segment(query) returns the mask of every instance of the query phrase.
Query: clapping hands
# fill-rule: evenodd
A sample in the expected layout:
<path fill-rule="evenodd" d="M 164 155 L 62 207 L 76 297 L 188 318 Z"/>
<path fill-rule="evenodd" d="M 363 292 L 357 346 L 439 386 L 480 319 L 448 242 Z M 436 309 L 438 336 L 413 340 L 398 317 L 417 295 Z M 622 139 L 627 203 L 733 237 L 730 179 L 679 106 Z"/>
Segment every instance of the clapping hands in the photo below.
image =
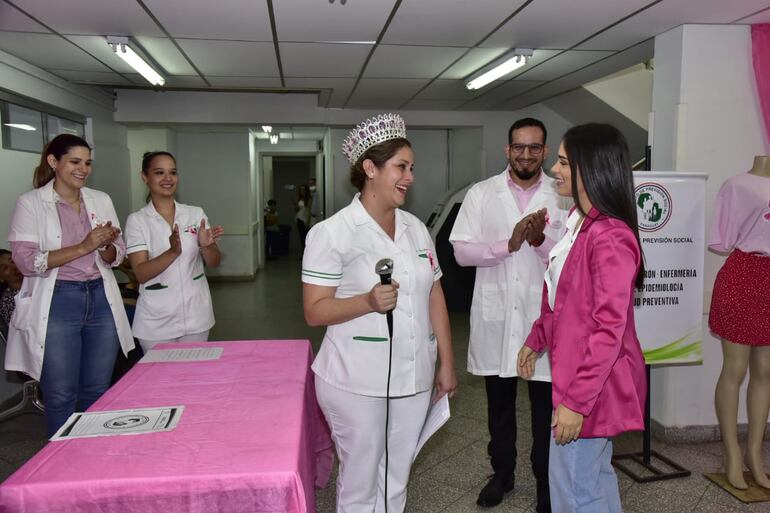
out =
<path fill-rule="evenodd" d="M 522 218 L 516 225 L 508 242 L 508 252 L 512 253 L 519 250 L 525 241 L 533 246 L 537 246 L 541 244 L 544 236 L 544 231 L 546 224 L 547 209 L 541 209 Z"/>
<path fill-rule="evenodd" d="M 111 244 L 118 238 L 121 232 L 120 228 L 113 227 L 111 221 L 107 221 L 103 224 L 100 224 L 91 230 L 81 243 L 90 252 L 99 249 L 107 248 Z"/>
<path fill-rule="evenodd" d="M 223 226 L 207 227 L 206 219 L 202 219 L 198 231 L 198 243 L 200 248 L 205 248 L 217 243 L 220 239 L 224 232 Z"/>

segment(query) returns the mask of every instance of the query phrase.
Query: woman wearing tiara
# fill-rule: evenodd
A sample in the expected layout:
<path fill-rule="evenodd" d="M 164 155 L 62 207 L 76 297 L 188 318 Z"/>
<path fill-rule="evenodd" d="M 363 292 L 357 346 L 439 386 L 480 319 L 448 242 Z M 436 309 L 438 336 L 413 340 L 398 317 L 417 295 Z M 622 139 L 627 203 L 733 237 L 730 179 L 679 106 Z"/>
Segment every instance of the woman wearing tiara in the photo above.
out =
<path fill-rule="evenodd" d="M 331 429 L 340 465 L 337 483 L 337 512 L 343 513 L 404 511 L 406 487 L 418 440 L 430 402 L 454 393 L 457 387 L 448 316 L 440 280 L 441 274 L 430 235 L 422 221 L 401 209 L 413 180 L 414 155 L 401 116 L 386 114 L 365 121 L 351 132 L 343 144 L 343 152 L 351 164 L 351 182 L 358 190 L 350 205 L 312 228 L 308 234 L 302 269 L 304 312 L 308 324 L 329 326 L 313 366 L 318 401 Z M 383 257 L 392 259 L 392 284 L 382 285 L 374 267 Z M 392 355 L 385 312 L 393 311 Z M 437 353 L 440 364 L 434 376 Z"/>

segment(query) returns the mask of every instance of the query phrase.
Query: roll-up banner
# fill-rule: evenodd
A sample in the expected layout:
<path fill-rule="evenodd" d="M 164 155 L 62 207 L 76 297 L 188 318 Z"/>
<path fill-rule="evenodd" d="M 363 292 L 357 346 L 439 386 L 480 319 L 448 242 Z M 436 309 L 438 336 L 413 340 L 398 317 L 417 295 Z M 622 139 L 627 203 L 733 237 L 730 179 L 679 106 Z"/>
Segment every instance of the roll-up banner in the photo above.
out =
<path fill-rule="evenodd" d="M 639 171 L 634 173 L 636 201 L 640 236 L 645 265 L 644 288 L 635 295 L 635 318 L 638 335 L 647 364 L 693 363 L 702 361 L 703 305 L 703 279 L 705 240 L 705 196 L 706 174 L 671 172 Z"/>

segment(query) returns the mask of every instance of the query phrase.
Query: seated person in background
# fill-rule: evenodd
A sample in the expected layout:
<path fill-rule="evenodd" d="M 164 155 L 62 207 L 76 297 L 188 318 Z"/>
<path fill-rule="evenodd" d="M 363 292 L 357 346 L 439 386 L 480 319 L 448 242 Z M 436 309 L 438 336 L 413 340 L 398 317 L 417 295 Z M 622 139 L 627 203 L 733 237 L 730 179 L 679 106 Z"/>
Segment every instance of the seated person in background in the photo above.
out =
<path fill-rule="evenodd" d="M 14 298 L 20 289 L 22 284 L 23 276 L 11 258 L 11 251 L 4 249 L 0 249 L 0 327 L 4 336 L 7 336 L 7 330 L 15 305 Z"/>

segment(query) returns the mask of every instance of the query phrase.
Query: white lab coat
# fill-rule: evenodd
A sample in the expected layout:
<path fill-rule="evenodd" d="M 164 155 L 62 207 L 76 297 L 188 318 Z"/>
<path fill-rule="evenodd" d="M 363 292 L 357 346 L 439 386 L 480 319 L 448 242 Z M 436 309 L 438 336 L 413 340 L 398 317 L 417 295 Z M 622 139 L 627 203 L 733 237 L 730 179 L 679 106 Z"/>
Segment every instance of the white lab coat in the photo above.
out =
<path fill-rule="evenodd" d="M 393 312 L 393 351 L 390 393 L 392 397 L 411 395 L 432 389 L 437 354 L 437 342 L 432 330 L 429 315 L 429 299 L 431 288 L 441 274 L 432 241 L 425 225 L 413 215 L 397 209 L 395 240 L 391 240 L 362 206 L 358 193 L 349 206 L 314 226 L 308 234 L 302 269 L 302 282 L 336 288 L 335 297 L 346 298 L 368 292 L 380 281 L 374 267 L 380 258 L 392 258 L 394 266 L 392 278 L 400 284 L 396 308 Z M 312 367 L 316 375 L 334 387 L 357 394 L 380 397 L 386 396 L 388 361 L 388 330 L 385 315 L 373 312 L 339 324 L 328 326 L 323 342 Z"/>
<path fill-rule="evenodd" d="M 183 252 L 159 275 L 141 285 L 133 322 L 133 333 L 137 338 L 147 340 L 168 340 L 191 334 L 204 332 L 211 329 L 215 322 L 211 297 L 198 244 L 198 231 L 201 220 L 206 218 L 204 211 L 199 207 L 176 203 L 174 223 L 178 226 Z M 151 260 L 169 249 L 172 228 L 150 202 L 144 208 L 128 216 L 125 233 L 128 254 L 146 250 Z"/>
<path fill-rule="evenodd" d="M 491 267 L 477 267 L 471 310 L 471 325 L 468 360 L 468 372 L 477 375 L 498 375 L 502 377 L 517 377 L 517 356 L 535 320 L 539 317 L 546 263 L 526 241 L 518 251 L 513 253 L 498 265 Z M 474 185 L 465 196 L 450 236 L 450 242 L 491 243 L 510 238 L 513 228 L 525 216 L 543 208 L 548 210 L 548 222 L 544 234 L 551 239 L 558 241 L 563 233 L 568 212 L 562 199 L 556 194 L 552 179 L 543 174 L 543 182 L 528 204 L 525 212 L 521 212 L 508 185 L 506 171 Z M 551 381 L 549 358 L 539 358 L 532 379 L 540 381 Z"/>
<path fill-rule="evenodd" d="M 39 379 L 42 368 L 50 307 L 59 268 L 49 269 L 48 276 L 25 276 L 20 290 L 16 297 L 16 305 L 10 324 L 5 359 L 5 369 L 24 372 L 35 379 Z M 61 228 L 52 181 L 47 184 L 24 194 L 18 198 L 12 219 L 8 241 L 36 243 L 43 252 L 61 249 Z M 103 279 L 106 298 L 111 308 L 122 350 L 126 355 L 134 346 L 134 342 L 119 288 L 111 268 L 97 256 L 96 264 Z M 110 197 L 105 193 L 84 187 L 80 192 L 92 227 L 109 220 L 116 227 L 121 227 Z M 118 251 L 115 262 L 122 262 L 123 255 Z"/>

